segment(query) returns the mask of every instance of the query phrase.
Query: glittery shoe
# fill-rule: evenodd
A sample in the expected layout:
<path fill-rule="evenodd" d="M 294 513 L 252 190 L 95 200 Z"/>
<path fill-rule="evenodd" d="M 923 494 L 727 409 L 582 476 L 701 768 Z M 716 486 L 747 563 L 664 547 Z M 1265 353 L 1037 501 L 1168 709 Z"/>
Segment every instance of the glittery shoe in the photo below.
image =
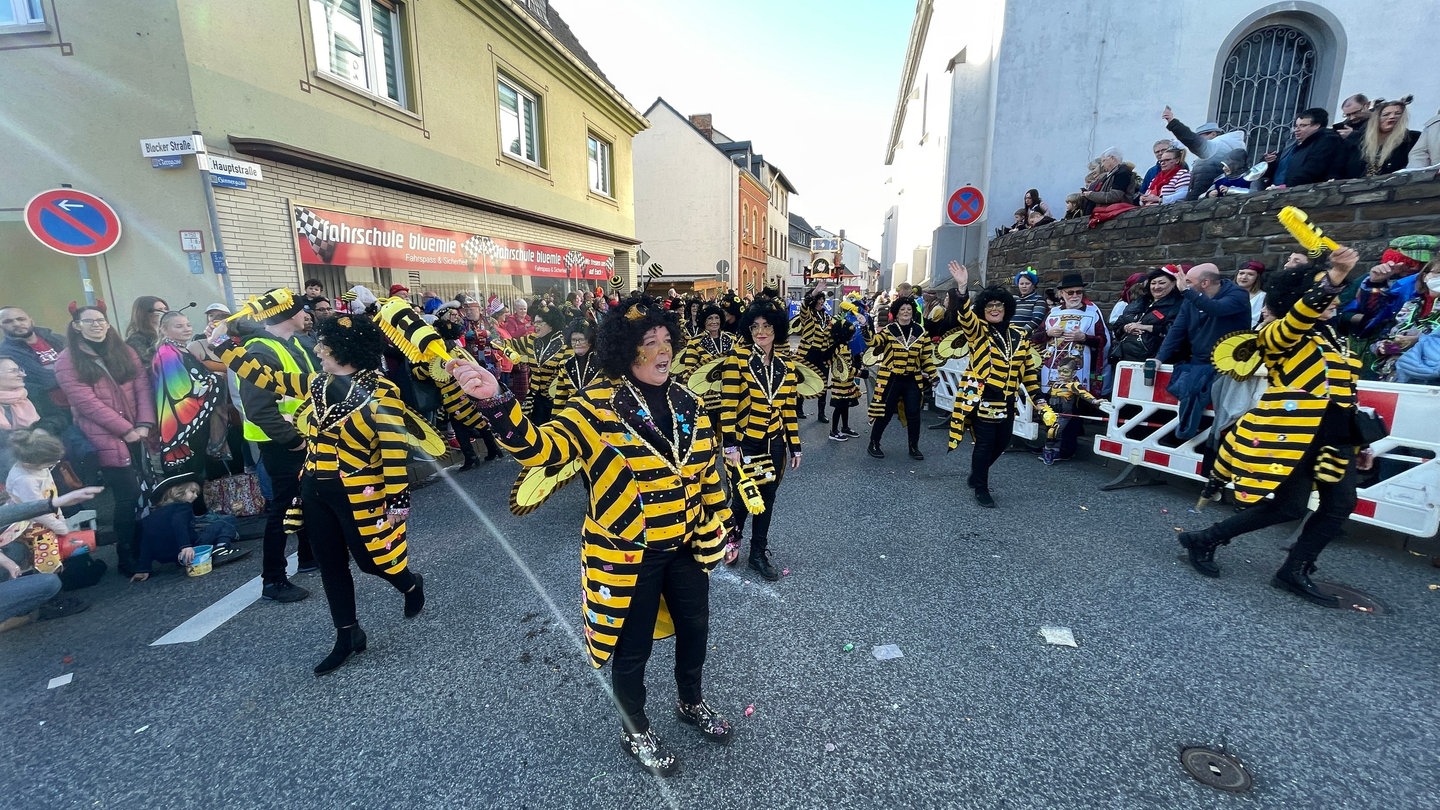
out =
<path fill-rule="evenodd" d="M 729 744 L 734 736 L 733 729 L 730 723 L 717 713 L 703 701 L 696 704 L 687 704 L 677 699 L 676 712 L 680 720 L 688 724 L 696 726 L 708 739 L 723 744 Z"/>
<path fill-rule="evenodd" d="M 622 746 L 644 769 L 657 776 L 667 777 L 678 771 L 679 761 L 675 756 L 663 747 L 660 738 L 651 730 L 634 734 L 622 730 Z"/>

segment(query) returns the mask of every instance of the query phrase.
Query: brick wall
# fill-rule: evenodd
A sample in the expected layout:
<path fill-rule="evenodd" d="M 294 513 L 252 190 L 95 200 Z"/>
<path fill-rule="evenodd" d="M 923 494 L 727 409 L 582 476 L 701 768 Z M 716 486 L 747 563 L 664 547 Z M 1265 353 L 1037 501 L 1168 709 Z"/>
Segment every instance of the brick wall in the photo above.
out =
<path fill-rule="evenodd" d="M 1282 264 L 1285 255 L 1298 249 L 1295 241 L 1278 222 L 1275 215 L 1288 204 L 1302 209 L 1329 236 L 1360 251 L 1362 269 L 1376 262 L 1389 239 L 1418 232 L 1440 236 L 1440 182 L 1427 172 L 1348 181 L 1334 181 L 1300 188 L 1137 209 L 1089 230 L 1086 220 L 1066 220 L 1044 227 L 997 237 L 989 246 L 987 277 L 991 282 L 1008 281 L 1028 264 L 1041 274 L 1041 286 L 1054 286 L 1064 272 L 1079 272 L 1086 280 L 1091 298 L 1106 305 L 1118 299 L 1126 277 L 1165 264 L 1213 262 L 1228 275 L 1250 259 L 1260 260 L 1272 269 Z"/>
<path fill-rule="evenodd" d="M 251 182 L 247 189 L 214 188 L 217 212 L 221 225 L 227 259 L 237 300 L 285 285 L 296 291 L 301 280 L 290 204 L 300 202 L 389 219 L 414 222 L 438 228 L 614 255 L 616 250 L 627 251 L 628 246 L 585 235 L 486 212 L 253 157 L 244 158 L 263 166 L 264 182 Z M 617 270 L 630 284 L 632 272 L 628 262 L 617 257 Z M 396 270 L 395 279 L 404 280 L 404 271 Z M 466 276 L 456 273 L 457 280 Z"/>

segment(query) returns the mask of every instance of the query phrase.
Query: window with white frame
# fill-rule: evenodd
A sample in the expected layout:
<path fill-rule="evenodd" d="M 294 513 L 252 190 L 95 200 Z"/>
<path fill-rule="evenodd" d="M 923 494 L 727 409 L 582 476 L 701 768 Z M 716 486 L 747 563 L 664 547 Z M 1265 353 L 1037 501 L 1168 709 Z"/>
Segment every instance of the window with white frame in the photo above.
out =
<path fill-rule="evenodd" d="M 33 30 L 38 27 L 43 27 L 45 22 L 42 4 L 42 0 L 0 0 L 0 33 L 10 29 L 20 29 Z"/>
<path fill-rule="evenodd" d="M 506 154 L 529 163 L 540 165 L 540 105 L 537 97 L 509 78 L 502 76 L 498 81 L 501 146 Z"/>
<path fill-rule="evenodd" d="M 403 5 L 393 0 L 309 0 L 312 30 L 317 62 L 321 73 L 403 107 L 407 106 L 405 80 L 405 56 L 402 26 Z"/>
<path fill-rule="evenodd" d="M 612 144 L 591 133 L 587 139 L 587 152 L 589 187 L 590 191 L 601 195 L 613 197 L 611 163 Z"/>

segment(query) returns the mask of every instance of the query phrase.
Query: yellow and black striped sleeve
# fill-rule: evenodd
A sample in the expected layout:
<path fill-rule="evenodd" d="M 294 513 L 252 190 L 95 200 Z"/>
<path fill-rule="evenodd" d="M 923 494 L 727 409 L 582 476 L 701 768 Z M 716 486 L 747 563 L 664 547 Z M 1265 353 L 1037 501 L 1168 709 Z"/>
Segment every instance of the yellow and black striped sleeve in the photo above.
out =
<path fill-rule="evenodd" d="M 1264 351 L 1278 354 L 1289 351 L 1299 344 L 1319 320 L 1320 316 L 1335 295 L 1325 291 L 1321 284 L 1316 284 L 1309 289 L 1291 308 L 1284 316 L 1262 327 L 1258 335 L 1258 342 Z"/>
<path fill-rule="evenodd" d="M 741 438 L 739 421 L 742 410 L 748 414 L 749 408 L 749 387 L 743 376 L 742 365 L 744 359 L 737 355 L 731 355 L 722 362 L 721 369 L 720 410 L 721 424 L 719 428 L 719 435 L 722 447 L 738 446 Z"/>
<path fill-rule="evenodd" d="M 290 373 L 273 368 L 239 344 L 231 344 L 221 349 L 221 357 L 229 368 L 241 379 L 261 389 L 283 397 L 303 398 L 308 396 L 310 384 L 315 375 L 310 373 Z"/>
<path fill-rule="evenodd" d="M 554 380 L 553 387 L 555 393 L 552 398 L 556 407 L 564 404 L 574 397 L 578 389 L 575 383 L 572 371 L 572 362 L 575 358 L 572 353 L 572 357 L 561 366 Z"/>
<path fill-rule="evenodd" d="M 970 305 L 969 295 L 965 294 L 959 297 L 956 308 L 956 315 L 960 327 L 966 335 L 967 342 L 973 351 L 984 338 L 985 326 Z"/>
<path fill-rule="evenodd" d="M 704 353 L 700 345 L 700 338 L 698 336 L 690 338 L 685 347 L 676 358 L 674 362 L 678 379 L 683 379 L 687 377 L 697 369 L 704 361 Z"/>
<path fill-rule="evenodd" d="M 525 416 L 519 402 L 510 397 L 495 405 L 475 408 L 489 423 L 498 443 L 512 454 L 516 461 L 525 467 L 548 466 L 565 464 L 585 454 L 584 432 L 579 425 L 585 420 L 576 404 L 557 410 L 549 422 L 538 426 Z"/>
<path fill-rule="evenodd" d="M 728 525 L 730 521 L 730 497 L 720 477 L 718 464 L 707 464 L 703 478 L 702 497 L 703 503 L 717 514 L 724 523 Z M 708 415 L 703 407 L 697 407 L 696 412 L 697 437 L 706 437 L 698 440 L 693 452 L 694 457 L 704 458 L 708 454 L 714 452 L 715 434 Z M 707 436 L 707 428 L 711 429 Z"/>
<path fill-rule="evenodd" d="M 407 464 L 409 454 L 407 432 L 402 414 L 405 405 L 400 401 L 385 397 L 378 400 L 370 418 L 377 438 L 387 504 L 395 505 L 407 495 L 409 483 Z"/>
<path fill-rule="evenodd" d="M 1032 344 L 1023 341 L 1017 351 L 1021 355 L 1023 364 L 1020 379 L 1020 384 L 1024 389 L 1032 403 L 1039 403 L 1045 400 L 1040 385 L 1040 362 L 1038 353 L 1032 349 Z"/>
<path fill-rule="evenodd" d="M 801 450 L 801 444 L 798 415 L 799 396 L 798 391 L 798 373 L 792 369 L 787 373 L 786 382 L 776 407 L 782 408 L 781 417 L 789 449 L 792 454 L 799 454 Z"/>

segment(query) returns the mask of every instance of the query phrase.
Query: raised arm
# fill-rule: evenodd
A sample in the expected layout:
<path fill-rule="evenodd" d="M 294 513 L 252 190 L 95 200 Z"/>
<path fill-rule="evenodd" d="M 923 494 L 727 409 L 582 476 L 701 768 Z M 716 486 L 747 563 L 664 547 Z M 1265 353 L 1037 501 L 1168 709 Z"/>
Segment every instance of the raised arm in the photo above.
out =
<path fill-rule="evenodd" d="M 491 373 L 472 362 L 456 359 L 446 366 L 461 390 L 475 400 L 473 404 L 476 412 L 488 422 L 499 444 L 509 451 L 523 467 L 562 465 L 582 456 L 584 447 L 579 437 L 578 410 L 575 406 L 568 406 L 558 411 L 550 422 L 537 426 L 523 414 L 520 405 L 508 391 L 503 391 Z"/>
<path fill-rule="evenodd" d="M 1343 248 L 1331 255 L 1331 265 L 1325 276 L 1317 282 L 1282 316 L 1261 328 L 1258 339 L 1262 348 L 1270 352 L 1285 352 L 1294 348 L 1316 324 L 1325 310 L 1345 286 L 1346 277 L 1359 257 L 1353 249 Z"/>

